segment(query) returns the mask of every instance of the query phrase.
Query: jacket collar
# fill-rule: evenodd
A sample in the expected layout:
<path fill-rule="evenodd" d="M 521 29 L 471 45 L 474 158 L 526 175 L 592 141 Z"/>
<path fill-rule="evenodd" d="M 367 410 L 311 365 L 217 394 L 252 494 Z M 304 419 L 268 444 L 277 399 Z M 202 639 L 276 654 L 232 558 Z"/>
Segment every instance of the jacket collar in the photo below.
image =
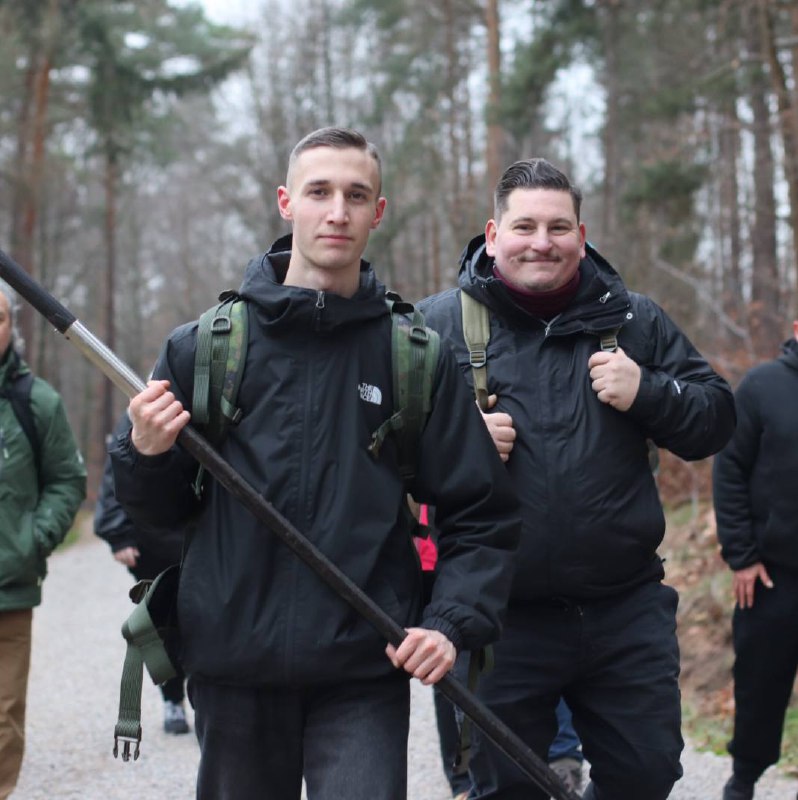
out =
<path fill-rule="evenodd" d="M 377 278 L 370 264 L 361 260 L 359 289 L 350 299 L 330 292 L 322 292 L 312 289 L 283 285 L 291 252 L 292 236 L 288 235 L 276 240 L 266 253 L 250 261 L 238 293 L 256 305 L 259 322 L 266 327 L 277 330 L 287 327 L 296 327 L 319 331 L 328 330 L 373 319 L 389 314 L 385 299 L 386 288 Z"/>

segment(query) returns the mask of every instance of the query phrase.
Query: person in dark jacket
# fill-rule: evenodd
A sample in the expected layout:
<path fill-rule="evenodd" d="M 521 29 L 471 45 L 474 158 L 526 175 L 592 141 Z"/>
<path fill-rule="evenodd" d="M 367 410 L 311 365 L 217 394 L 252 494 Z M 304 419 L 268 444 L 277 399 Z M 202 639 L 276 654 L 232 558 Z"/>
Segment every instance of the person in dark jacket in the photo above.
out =
<path fill-rule="evenodd" d="M 197 465 L 173 443 L 190 417 L 197 324 L 184 325 L 169 337 L 148 387 L 128 405 L 133 429 L 111 448 L 117 497 L 138 524 L 178 525 L 195 516 L 182 568 L 178 600 L 183 662 L 201 750 L 197 790 L 198 800 L 260 800 L 265 790 L 274 800 L 298 800 L 304 774 L 310 796 L 324 800 L 398 800 L 406 795 L 406 743 L 409 721 L 409 676 L 434 684 L 452 668 L 458 651 L 478 648 L 498 637 L 520 529 L 517 498 L 450 353 L 443 347 L 434 378 L 431 409 L 419 442 L 416 475 L 406 483 L 400 478 L 395 443 L 387 439 L 377 459 L 367 451 L 371 435 L 393 412 L 391 324 L 383 287 L 362 255 L 371 230 L 379 225 L 385 209 L 377 151 L 357 132 L 334 128 L 311 133 L 294 148 L 285 185 L 278 189 L 278 209 L 294 231 L 248 265 L 240 293 L 248 301 L 249 343 L 238 401 L 244 415 L 219 447 L 224 458 L 409 634 L 397 649 L 389 644 L 214 481 L 207 482 L 200 506 L 192 487 Z M 420 568 L 405 494 L 437 506 L 439 564 L 430 602 L 422 604 Z"/>
<path fill-rule="evenodd" d="M 503 637 L 495 646 L 495 668 L 479 681 L 480 697 L 543 758 L 557 731 L 555 709 L 561 696 L 566 700 L 592 772 L 584 796 L 593 800 L 665 800 L 681 773 L 679 658 L 675 633 L 676 591 L 663 584 L 664 569 L 657 551 L 664 533 L 664 516 L 648 460 L 647 439 L 685 459 L 701 459 L 721 449 L 732 433 L 735 418 L 732 392 L 657 304 L 645 296 L 628 291 L 619 275 L 586 241 L 580 214 L 581 195 L 565 174 L 543 159 L 530 159 L 507 168 L 495 192 L 495 216 L 462 255 L 459 285 L 420 304 L 429 324 L 451 344 L 466 380 L 473 381 L 469 353 L 463 337 L 462 291 L 489 309 L 490 335 L 487 348 L 488 412 L 483 416 L 522 501 L 522 533 Z M 469 797 L 534 800 L 546 796 L 480 735 L 470 762 L 474 787 Z"/>
<path fill-rule="evenodd" d="M 42 585 L 47 573 L 47 559 L 69 531 L 86 492 L 86 471 L 61 399 L 57 392 L 40 377 L 31 377 L 29 368 L 18 352 L 19 342 L 15 324 L 17 309 L 15 292 L 0 280 L 0 800 L 10 796 L 16 784 L 24 753 L 27 686 L 30 662 L 33 608 L 42 602 Z M 19 387 L 29 385 L 29 393 Z"/>
<path fill-rule="evenodd" d="M 125 566 L 137 581 L 152 580 L 171 565 L 180 563 L 184 538 L 182 529 L 162 530 L 144 530 L 134 523 L 116 499 L 110 457 L 106 459 L 94 516 L 94 533 L 107 542 L 116 561 Z M 185 689 L 185 678 L 181 672 L 160 686 L 164 704 L 164 731 L 171 734 L 183 734 L 189 731 L 184 707 Z M 130 427 L 126 413 L 118 423 L 114 432 L 115 436 L 122 435 Z"/>
<path fill-rule="evenodd" d="M 798 321 L 793 322 L 793 338 L 784 343 L 780 357 L 749 370 L 735 393 L 738 415 L 737 429 L 728 445 L 716 457 L 713 469 L 714 502 L 722 556 L 733 573 L 733 590 L 736 603 L 733 618 L 735 720 L 733 738 L 727 747 L 733 758 L 733 774 L 724 788 L 723 800 L 752 800 L 755 784 L 765 769 L 779 760 L 784 721 L 798 668 L 798 498 L 792 482 L 798 468 L 798 341 Z"/>

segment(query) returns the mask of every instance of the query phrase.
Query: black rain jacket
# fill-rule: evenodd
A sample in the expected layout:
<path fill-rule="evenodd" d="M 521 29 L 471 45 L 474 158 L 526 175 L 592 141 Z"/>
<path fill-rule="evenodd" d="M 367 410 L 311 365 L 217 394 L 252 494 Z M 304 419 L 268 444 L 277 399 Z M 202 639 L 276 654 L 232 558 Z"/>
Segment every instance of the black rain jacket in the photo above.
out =
<path fill-rule="evenodd" d="M 377 461 L 366 451 L 372 434 L 393 412 L 390 320 L 382 287 L 369 265 L 363 261 L 359 291 L 351 298 L 281 284 L 290 254 L 290 236 L 249 264 L 240 292 L 249 301 L 250 327 L 246 367 L 238 399 L 245 415 L 220 446 L 220 453 L 276 508 L 399 624 L 440 630 L 460 649 L 477 648 L 498 637 L 520 530 L 517 499 L 455 362 L 444 347 L 434 382 L 433 407 L 420 441 L 418 474 L 406 488 L 399 477 L 394 446 L 389 437 Z M 280 683 L 303 685 L 382 676 L 395 670 L 384 653 L 385 641 L 273 535 L 212 480 L 206 485 L 202 507 L 198 510 L 191 486 L 197 466 L 179 447 L 159 456 L 143 457 L 134 450 L 128 435 L 119 439 L 112 453 L 118 498 L 135 520 L 179 525 L 199 511 L 185 557 L 179 591 L 179 615 L 185 672 L 208 680 L 241 685 Z M 407 489 L 420 501 L 437 505 L 440 559 L 431 602 L 421 609 L 421 571 L 404 502 Z M 181 327 L 169 337 L 155 370 L 156 377 L 169 379 L 178 398 L 190 409 L 197 324 Z"/>
<path fill-rule="evenodd" d="M 714 460 L 713 485 L 718 537 L 722 547 L 722 557 L 734 571 L 761 562 L 798 571 L 798 494 L 795 490 L 795 477 L 798 472 L 798 343 L 791 339 L 784 343 L 780 357 L 752 368 L 742 380 L 735 394 L 738 413 L 738 425 L 731 440 Z"/>
<path fill-rule="evenodd" d="M 499 396 L 496 409 L 512 416 L 517 436 L 507 467 L 521 501 L 523 527 L 511 603 L 524 604 L 555 597 L 585 600 L 613 595 L 646 581 L 662 579 L 664 570 L 657 552 L 666 526 L 654 479 L 649 468 L 646 438 L 688 460 L 701 459 L 719 450 L 731 435 L 735 420 L 733 397 L 727 383 L 717 375 L 660 307 L 644 296 L 627 291 L 619 275 L 592 247 L 580 264 L 581 282 L 572 304 L 551 322 L 540 321 L 518 306 L 492 271 L 493 261 L 485 252 L 483 235 L 471 241 L 461 259 L 459 287 L 427 299 L 420 306 L 429 324 L 451 343 L 464 376 L 473 383 L 464 337 L 459 292 L 466 291 L 490 309 L 491 327 L 487 364 L 489 391 Z M 591 386 L 587 362 L 599 348 L 599 334 L 619 328 L 618 344 L 642 369 L 641 387 L 631 408 L 624 414 L 599 401 Z"/>
<path fill-rule="evenodd" d="M 124 510 L 115 495 L 113 472 L 110 457 L 106 457 L 104 469 L 94 513 L 94 533 L 107 542 L 113 553 L 128 547 L 135 547 L 147 557 L 147 561 L 164 567 L 180 562 L 183 545 L 183 529 L 145 528 L 137 526 Z M 115 427 L 113 436 L 125 435 L 130 426 L 128 418 L 125 413 Z"/>

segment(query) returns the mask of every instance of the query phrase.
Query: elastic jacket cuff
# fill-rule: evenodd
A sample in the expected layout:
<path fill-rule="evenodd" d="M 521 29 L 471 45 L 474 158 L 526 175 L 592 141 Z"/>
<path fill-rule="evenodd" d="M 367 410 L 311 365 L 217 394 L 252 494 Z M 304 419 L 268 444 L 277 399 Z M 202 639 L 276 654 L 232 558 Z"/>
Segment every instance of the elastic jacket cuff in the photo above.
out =
<path fill-rule="evenodd" d="M 455 648 L 458 654 L 462 651 L 463 642 L 463 638 L 458 628 L 449 621 L 442 617 L 435 616 L 433 617 L 426 617 L 422 620 L 421 627 L 432 630 L 436 630 L 446 636 Z"/>

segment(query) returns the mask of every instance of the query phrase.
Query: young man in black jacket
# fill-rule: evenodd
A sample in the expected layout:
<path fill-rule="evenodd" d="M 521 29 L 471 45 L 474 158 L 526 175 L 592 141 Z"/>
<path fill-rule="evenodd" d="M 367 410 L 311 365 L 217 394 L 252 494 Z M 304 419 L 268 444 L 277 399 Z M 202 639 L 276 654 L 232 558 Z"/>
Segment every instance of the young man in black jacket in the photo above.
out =
<path fill-rule="evenodd" d="M 399 649 L 390 646 L 273 536 L 211 480 L 199 509 L 191 486 L 197 467 L 174 443 L 178 432 L 189 421 L 197 325 L 184 326 L 169 337 L 147 389 L 129 403 L 132 431 L 112 449 L 118 498 L 135 519 L 177 525 L 196 514 L 180 580 L 179 611 L 183 658 L 201 751 L 197 791 L 198 800 L 299 800 L 303 774 L 311 797 L 322 800 L 400 800 L 406 796 L 406 743 L 409 720 L 409 675 L 433 684 L 451 669 L 458 651 L 478 648 L 498 637 L 519 531 L 517 500 L 451 354 L 443 347 L 433 382 L 432 407 L 419 440 L 417 474 L 407 483 L 400 478 L 395 442 L 387 438 L 377 460 L 367 451 L 372 433 L 394 413 L 390 320 L 383 287 L 362 255 L 371 230 L 379 226 L 385 207 L 377 152 L 359 133 L 327 128 L 305 137 L 291 154 L 286 185 L 278 189 L 278 208 L 294 231 L 248 265 L 240 293 L 248 302 L 249 338 L 244 376 L 237 399 L 244 416 L 221 443 L 221 454 L 332 561 L 409 632 Z M 439 561 L 430 603 L 422 608 L 420 570 L 405 500 L 407 493 L 437 507 Z"/>
<path fill-rule="evenodd" d="M 724 788 L 723 800 L 752 800 L 755 784 L 766 768 L 779 760 L 784 720 L 798 668 L 798 494 L 793 483 L 798 467 L 798 321 L 793 323 L 793 337 L 784 343 L 780 357 L 749 370 L 735 393 L 739 421 L 733 438 L 715 459 L 713 474 L 714 500 L 722 556 L 733 573 L 733 587 L 736 604 L 733 617 L 735 717 L 733 738 L 728 747 L 733 759 L 733 774 Z"/>
<path fill-rule="evenodd" d="M 565 175 L 542 158 L 512 164 L 501 178 L 495 194 L 495 218 L 487 223 L 486 234 L 471 241 L 462 258 L 459 286 L 421 304 L 428 321 L 451 344 L 467 380 L 474 380 L 464 336 L 461 293 L 466 293 L 488 309 L 490 332 L 487 348 L 488 412 L 483 416 L 522 501 L 522 534 L 503 637 L 495 647 L 495 667 L 479 683 L 481 698 L 543 758 L 556 732 L 555 708 L 561 695 L 569 706 L 592 773 L 584 796 L 595 800 L 664 800 L 681 774 L 679 659 L 675 633 L 676 591 L 662 583 L 664 572 L 657 550 L 664 533 L 664 516 L 648 460 L 648 439 L 686 459 L 704 458 L 724 446 L 735 424 L 732 392 L 661 309 L 647 297 L 627 291 L 617 272 L 585 241 L 585 226 L 579 219 L 581 195 Z M 470 763 L 474 788 L 468 797 L 535 800 L 546 796 L 481 736 Z"/>

